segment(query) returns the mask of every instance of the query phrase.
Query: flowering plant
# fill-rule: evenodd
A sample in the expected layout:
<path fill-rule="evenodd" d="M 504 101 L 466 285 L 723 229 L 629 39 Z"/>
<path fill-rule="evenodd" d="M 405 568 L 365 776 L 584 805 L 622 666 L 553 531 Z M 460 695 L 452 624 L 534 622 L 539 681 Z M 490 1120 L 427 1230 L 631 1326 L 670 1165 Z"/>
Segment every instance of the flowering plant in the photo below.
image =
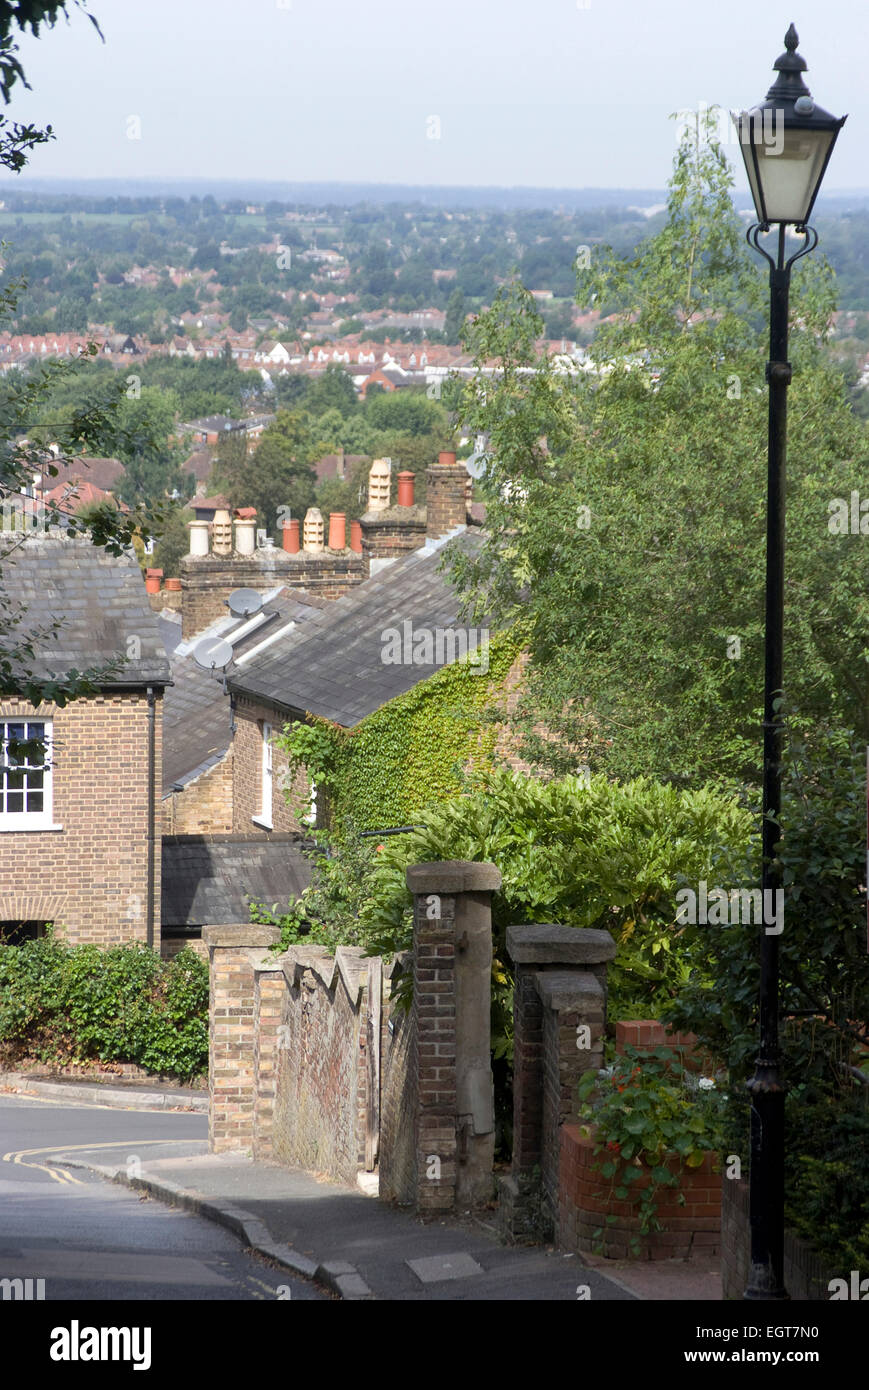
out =
<path fill-rule="evenodd" d="M 580 1116 L 588 1133 L 594 1133 L 596 1162 L 602 1177 L 611 1180 L 611 1196 L 618 1201 L 637 1201 L 641 1235 L 661 1229 L 657 1216 L 657 1195 L 660 1188 L 679 1186 L 678 1170 L 666 1161 L 676 1156 L 689 1168 L 699 1167 L 709 1150 L 719 1150 L 724 1143 L 723 1114 L 725 1098 L 712 1077 L 698 1077 L 685 1069 L 676 1050 L 660 1047 L 641 1051 L 628 1046 L 607 1069 L 585 1072 L 579 1084 Z M 646 1174 L 650 1180 L 637 1187 L 636 1182 Z M 607 1223 L 614 1223 L 617 1217 L 608 1214 Z"/>

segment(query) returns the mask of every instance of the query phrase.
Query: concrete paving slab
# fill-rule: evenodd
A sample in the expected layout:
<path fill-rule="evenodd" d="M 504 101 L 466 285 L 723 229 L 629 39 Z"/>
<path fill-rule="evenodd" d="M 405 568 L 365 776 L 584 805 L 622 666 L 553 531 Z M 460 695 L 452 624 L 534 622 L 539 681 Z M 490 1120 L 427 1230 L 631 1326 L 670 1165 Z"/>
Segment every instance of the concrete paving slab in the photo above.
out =
<path fill-rule="evenodd" d="M 482 1266 L 466 1253 L 460 1252 L 455 1254 L 426 1257 L 406 1261 L 407 1265 L 416 1275 L 423 1284 L 431 1284 L 443 1281 L 470 1277 L 484 1272 Z"/>

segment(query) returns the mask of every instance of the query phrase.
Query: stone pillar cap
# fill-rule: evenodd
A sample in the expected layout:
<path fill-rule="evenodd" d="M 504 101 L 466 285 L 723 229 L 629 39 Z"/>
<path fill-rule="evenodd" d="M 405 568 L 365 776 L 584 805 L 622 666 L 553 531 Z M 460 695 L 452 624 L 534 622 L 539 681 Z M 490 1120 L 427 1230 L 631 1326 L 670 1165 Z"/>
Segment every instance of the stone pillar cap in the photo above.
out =
<path fill-rule="evenodd" d="M 554 924 L 513 925 L 507 928 L 506 939 L 508 953 L 515 964 L 545 964 L 586 965 L 612 960 L 616 953 L 616 942 L 607 930 L 564 926 Z"/>
<path fill-rule="evenodd" d="M 209 946 L 232 947 L 268 947 L 280 940 L 280 929 L 275 926 L 261 924 L 244 923 L 204 926 L 202 930 L 202 940 Z"/>
<path fill-rule="evenodd" d="M 494 864 L 470 861 L 435 861 L 409 866 L 406 871 L 407 886 L 413 894 L 433 893 L 452 894 L 475 891 L 494 891 L 500 888 L 502 880 L 500 872 Z"/>

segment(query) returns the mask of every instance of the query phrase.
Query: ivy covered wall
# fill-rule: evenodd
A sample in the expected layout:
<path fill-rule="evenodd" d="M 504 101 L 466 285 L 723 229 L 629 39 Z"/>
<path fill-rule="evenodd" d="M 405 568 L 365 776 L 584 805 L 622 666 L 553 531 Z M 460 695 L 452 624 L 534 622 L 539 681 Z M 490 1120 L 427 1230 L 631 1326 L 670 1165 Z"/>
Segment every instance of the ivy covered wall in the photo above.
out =
<path fill-rule="evenodd" d="M 319 717 L 287 726 L 276 742 L 295 764 L 304 766 L 319 789 L 327 794 L 332 830 L 340 833 L 342 825 L 352 823 L 356 830 L 387 828 L 411 823 L 422 808 L 457 794 L 465 767 L 493 767 L 498 761 L 497 753 L 510 675 L 520 653 L 520 639 L 510 632 L 493 636 L 489 643 L 489 669 L 485 675 L 465 662 L 452 663 L 373 713 L 350 731 Z"/>

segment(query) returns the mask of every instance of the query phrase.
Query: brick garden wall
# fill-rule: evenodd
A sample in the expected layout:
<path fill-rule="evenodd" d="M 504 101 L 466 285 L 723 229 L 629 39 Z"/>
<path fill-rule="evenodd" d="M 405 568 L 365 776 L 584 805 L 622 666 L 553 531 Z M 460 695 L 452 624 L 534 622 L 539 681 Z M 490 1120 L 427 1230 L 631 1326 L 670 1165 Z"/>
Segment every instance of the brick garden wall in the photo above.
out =
<path fill-rule="evenodd" d="M 559 1248 L 580 1253 L 597 1251 L 608 1258 L 623 1259 L 635 1257 L 651 1260 L 678 1258 L 687 1259 L 693 1254 L 713 1255 L 719 1252 L 721 1241 L 721 1175 L 712 1171 L 718 1157 L 710 1152 L 699 1167 L 692 1169 L 683 1168 L 678 1159 L 667 1160 L 666 1167 L 679 1175 L 679 1188 L 661 1187 L 656 1198 L 657 1218 L 664 1230 L 640 1237 L 636 1203 L 617 1200 L 610 1191 L 615 1180 L 604 1180 L 597 1171 L 593 1139 L 584 1137 L 580 1125 L 567 1123 L 561 1127 L 558 1239 Z M 631 1185 L 634 1192 L 649 1185 L 648 1175 Z M 631 1239 L 639 1241 L 639 1251 L 632 1250 Z M 607 1223 L 607 1216 L 615 1217 L 615 1221 Z"/>
<path fill-rule="evenodd" d="M 336 958 L 310 947 L 291 947 L 282 959 L 286 985 L 281 994 L 271 1150 L 278 1161 L 324 1173 L 351 1184 L 364 1163 L 366 1081 L 365 1042 L 367 962 L 360 970 L 361 948 L 339 948 Z"/>
<path fill-rule="evenodd" d="M 46 703 L 35 708 L 22 700 L 6 699 L 0 705 L 3 718 L 45 718 L 53 721 L 53 820 L 61 829 L 7 832 L 0 835 L 0 921 L 53 921 L 68 942 L 104 945 L 147 939 L 148 787 L 148 709 L 145 691 L 109 693 L 83 698 L 61 708 Z M 162 728 L 160 696 L 155 712 L 154 946 L 160 948 L 160 871 Z"/>

